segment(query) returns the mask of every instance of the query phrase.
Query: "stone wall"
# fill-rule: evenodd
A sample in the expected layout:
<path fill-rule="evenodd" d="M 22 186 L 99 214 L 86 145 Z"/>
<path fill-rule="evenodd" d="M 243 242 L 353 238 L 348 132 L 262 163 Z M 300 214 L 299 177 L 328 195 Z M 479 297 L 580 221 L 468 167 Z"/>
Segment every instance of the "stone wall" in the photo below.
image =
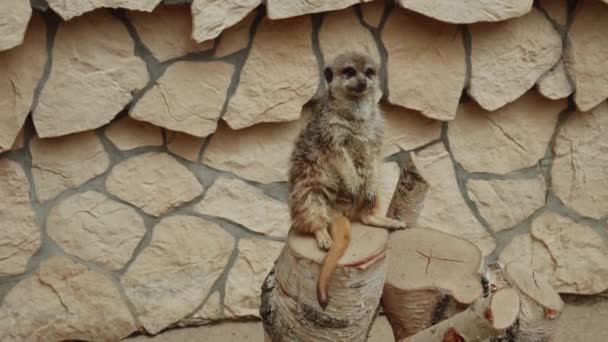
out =
<path fill-rule="evenodd" d="M 608 289 L 608 57 L 608 1 L 585 0 L 449 1 L 398 0 L 267 1 L 171 1 L 151 0 L 31 1 L 0 1 L 0 337 L 1 341 L 116 340 L 137 332 L 155 334 L 169 327 L 257 317 L 260 285 L 282 247 L 289 225 L 286 197 L 286 169 L 292 141 L 305 120 L 310 103 L 325 87 L 319 76 L 324 62 L 344 50 L 363 50 L 381 63 L 387 130 L 382 177 L 382 203 L 388 207 L 403 168 L 413 165 L 430 185 L 417 224 L 467 238 L 479 246 L 488 261 L 525 260 L 564 294 L 597 294 Z"/>

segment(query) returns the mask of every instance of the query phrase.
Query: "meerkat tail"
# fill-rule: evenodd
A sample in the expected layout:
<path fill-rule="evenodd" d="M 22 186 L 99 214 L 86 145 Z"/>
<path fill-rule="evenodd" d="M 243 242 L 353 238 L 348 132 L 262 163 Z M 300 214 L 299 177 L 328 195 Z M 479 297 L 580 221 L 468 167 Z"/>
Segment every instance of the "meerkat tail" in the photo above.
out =
<path fill-rule="evenodd" d="M 337 265 L 338 261 L 344 254 L 350 242 L 351 236 L 351 228 L 349 220 L 345 216 L 339 215 L 334 221 L 331 226 L 331 233 L 333 240 L 333 244 L 325 256 L 322 262 L 317 285 L 317 298 L 320 305 L 324 310 L 327 306 L 329 301 L 328 295 L 329 281 Z"/>

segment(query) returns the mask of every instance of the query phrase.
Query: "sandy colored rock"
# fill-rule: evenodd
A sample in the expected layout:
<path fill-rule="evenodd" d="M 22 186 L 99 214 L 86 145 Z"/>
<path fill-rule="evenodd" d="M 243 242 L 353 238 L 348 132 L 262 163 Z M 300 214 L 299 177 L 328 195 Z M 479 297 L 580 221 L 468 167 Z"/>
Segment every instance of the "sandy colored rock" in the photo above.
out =
<path fill-rule="evenodd" d="M 123 267 L 131 257 L 135 248 L 138 244 L 146 231 L 142 217 L 131 207 L 110 199 L 97 191 L 88 191 L 68 197 L 51 209 L 46 220 L 47 233 L 65 252 L 75 255 L 85 260 L 97 263 L 110 270 L 117 270 Z"/>
<path fill-rule="evenodd" d="M 208 41 L 204 43 L 200 44 L 191 38 L 192 28 L 192 21 L 190 11 L 190 7 L 182 5 L 178 6 L 159 5 L 152 13 L 137 11 L 129 11 L 127 14 L 131 22 L 135 28 L 142 41 L 146 46 L 158 60 L 163 61 L 173 58 L 183 56 L 189 53 L 197 52 L 207 50 L 213 48 L 213 41 Z"/>
<path fill-rule="evenodd" d="M 135 306 L 138 318 L 148 333 L 155 334 L 193 312 L 205 298 L 211 287 L 224 269 L 232 252 L 234 241 L 231 235 L 215 224 L 193 216 L 178 215 L 165 218 L 154 227 L 151 243 L 139 255 L 122 278 L 121 282 L 129 299 Z"/>
<path fill-rule="evenodd" d="M 411 156 L 412 160 L 420 174 L 428 183 L 429 187 L 424 201 L 424 205 L 417 220 L 417 226 L 423 228 L 430 228 L 445 232 L 471 241 L 479 247 L 484 256 L 490 254 L 495 247 L 494 239 L 490 236 L 476 219 L 464 200 L 459 190 L 453 165 L 449 155 L 442 143 L 437 143 Z"/>
<path fill-rule="evenodd" d="M 19 131 L 19 132 L 12 146 L 11 146 L 10 150 L 17 150 L 23 148 L 23 147 L 25 144 L 25 140 L 23 128 Z"/>
<path fill-rule="evenodd" d="M 226 342 L 263 341 L 264 337 L 262 323 L 258 321 L 249 321 L 237 322 L 226 321 L 216 324 L 206 325 L 194 327 L 189 327 L 178 329 L 170 329 L 154 336 L 141 335 L 129 338 L 124 342 L 180 342 L 184 341 L 191 342 L 198 342 L 217 341 Z"/>
<path fill-rule="evenodd" d="M 388 100 L 393 104 L 420 111 L 427 117 L 440 120 L 449 120 L 454 118 L 465 80 L 466 67 L 465 62 L 465 52 L 461 32 L 457 26 L 442 23 L 396 7 L 392 12 L 382 32 L 382 39 L 390 57 L 387 66 L 389 95 Z"/>
<path fill-rule="evenodd" d="M 95 132 L 90 131 L 57 138 L 41 139 L 35 136 L 31 139 L 29 147 L 32 158 L 32 171 L 38 202 L 43 203 L 58 195 L 65 190 L 76 188 L 80 186 L 93 178 L 102 174 L 107 170 L 110 164 L 109 156 Z"/>
<path fill-rule="evenodd" d="M 454 158 L 469 172 L 489 172 L 503 174 L 516 169 L 535 166 L 544 155 L 554 130 L 559 113 L 567 107 L 566 100 L 552 101 L 542 97 L 536 91 L 530 91 L 516 101 L 493 112 L 489 112 L 481 108 L 472 101 L 460 104 L 456 119 L 449 123 L 448 132 L 448 137 Z"/>
<path fill-rule="evenodd" d="M 602 342 L 608 340 L 608 330 L 605 325 L 608 318 L 608 300 L 602 299 L 596 299 L 588 302 L 584 301 L 580 303 L 567 303 L 561 316 L 557 331 L 554 338 L 555 342 L 570 342 L 579 340 L 589 342 Z"/>
<path fill-rule="evenodd" d="M 595 107 L 608 97 L 608 69 L 605 62 L 605 57 L 608 53 L 608 35 L 604 34 L 608 29 L 608 23 L 605 19 L 608 14 L 608 6 L 600 1 L 585 1 L 578 10 L 569 30 L 568 37 L 569 43 L 564 50 L 564 65 L 574 84 L 575 89 L 574 100 L 578 108 L 582 111 L 587 111 Z"/>
<path fill-rule="evenodd" d="M 433 1 L 417 0 L 399 0 L 398 3 L 403 7 L 408 9 L 445 22 L 466 24 L 477 22 L 495 22 L 521 16 L 527 13 L 532 9 L 533 0 L 512 0 L 507 2 L 499 0 L 482 1 L 474 0 L 457 1 L 449 0 L 437 0 Z"/>
<path fill-rule="evenodd" d="M 233 179 L 222 177 L 218 177 L 207 192 L 204 198 L 194 209 L 204 215 L 221 217 L 237 223 L 253 231 L 267 235 L 278 237 L 285 237 L 291 225 L 289 210 L 287 203 L 274 199 L 264 194 L 263 191 L 238 179 Z"/>
<path fill-rule="evenodd" d="M 234 173 L 242 178 L 266 184 L 274 182 L 287 181 L 288 164 L 294 141 L 305 123 L 303 119 L 295 122 L 259 124 L 242 130 L 233 130 L 225 125 L 221 125 L 210 141 L 203 156 L 203 163 L 213 168 Z"/>
<path fill-rule="evenodd" d="M 300 116 L 302 106 L 312 98 L 316 91 L 319 80 L 319 74 L 316 60 L 312 48 L 311 36 L 312 30 L 311 18 L 306 15 L 288 20 L 274 21 L 264 18 L 257 29 L 250 52 L 241 72 L 239 84 L 235 94 L 230 100 L 227 111 L 223 118 L 232 129 L 240 129 L 264 122 L 280 122 L 297 120 Z M 294 61 L 294 63 L 284 63 L 284 61 Z"/>
<path fill-rule="evenodd" d="M 540 0 L 539 3 L 540 7 L 546 11 L 551 18 L 553 20 L 559 25 L 566 26 L 567 22 L 568 10 L 568 0 Z"/>
<path fill-rule="evenodd" d="M 131 10 L 150 12 L 162 1 L 160 0 L 91 0 L 87 1 L 77 0 L 47 0 L 49 6 L 66 21 L 83 14 L 94 10 L 98 8 L 123 8 Z"/>
<path fill-rule="evenodd" d="M 155 125 L 201 137 L 205 137 L 214 132 L 217 126 L 217 120 L 221 113 L 234 68 L 232 64 L 221 62 L 184 61 L 172 64 L 155 84 L 135 105 L 131 110 L 129 115 L 138 120 L 149 122 Z"/>
<path fill-rule="evenodd" d="M 106 128 L 104 132 L 105 136 L 120 150 L 128 150 L 144 146 L 160 146 L 163 142 L 160 128 L 154 126 L 145 122 L 137 121 L 129 117 L 123 117 Z"/>
<path fill-rule="evenodd" d="M 0 306 L 0 340 L 8 342 L 29 341 L 54 341 L 73 340 L 96 341 L 119 341 L 137 330 L 136 325 L 118 290 L 111 280 L 102 274 L 94 272 L 66 258 L 55 256 L 43 261 L 34 275 L 20 281 L 8 293 Z"/>
<path fill-rule="evenodd" d="M 223 57 L 243 49 L 247 47 L 250 37 L 250 29 L 257 15 L 255 10 L 233 26 L 223 31 L 216 50 L 214 54 L 218 57 Z"/>
<path fill-rule="evenodd" d="M 546 188 L 546 184 L 544 178 L 540 175 L 535 178 L 529 179 L 487 180 L 480 180 L 470 179 L 467 183 L 467 187 L 470 198 L 477 206 L 481 214 L 485 219 L 492 230 L 496 232 L 513 227 L 521 222 L 531 215 L 545 204 Z"/>
<path fill-rule="evenodd" d="M 19 274 L 25 271 L 29 259 L 38 249 L 41 243 L 40 238 L 40 232 L 34 212 L 30 204 L 29 192 L 30 186 L 22 167 L 17 163 L 8 159 L 0 158 L 0 198 L 3 198 L 0 202 L 0 277 Z"/>
<path fill-rule="evenodd" d="M 0 149 L 0 153 L 9 150 L 13 144 L 26 119 L 31 107 L 35 89 L 42 75 L 46 60 L 46 27 L 42 18 L 36 14 L 29 21 L 29 26 L 22 44 L 10 50 L 0 52 L 0 101 Z M 3 1 L 0 5 L 0 17 L 4 14 L 10 9 L 2 9 L 7 5 L 13 9 L 13 2 Z M 0 47 L 5 36 L 4 29 L 5 29 L 0 18 Z M 28 1 L 20 0 L 16 2 L 25 5 L 30 9 Z"/>
<path fill-rule="evenodd" d="M 18 0 L 16 1 L 3 1 L 0 5 L 0 51 L 10 49 L 23 43 L 26 30 L 32 14 L 32 9 L 28 0 Z"/>
<path fill-rule="evenodd" d="M 207 300 L 200 310 L 195 313 L 190 317 L 184 320 L 185 322 L 192 323 L 206 323 L 220 320 L 223 318 L 221 298 L 219 292 L 214 292 Z"/>
<path fill-rule="evenodd" d="M 110 122 L 132 99 L 132 94 L 145 86 L 148 76 L 144 61 L 134 55 L 134 43 L 125 26 L 120 20 L 103 10 L 60 23 L 54 42 L 52 66 L 49 77 L 42 90 L 33 116 L 36 129 L 40 137 L 54 137 L 98 128 Z"/>
<path fill-rule="evenodd" d="M 572 94 L 574 90 L 569 81 L 562 61 L 561 61 L 537 80 L 537 89 L 542 95 L 550 99 L 558 99 L 565 98 Z"/>
<path fill-rule="evenodd" d="M 417 112 L 413 111 L 397 106 L 386 104 L 381 107 L 384 112 L 385 122 L 385 140 L 381 156 L 386 157 L 398 152 L 402 149 L 409 151 L 429 143 L 434 140 L 439 138 L 441 131 L 441 122 L 427 118 Z"/>
<path fill-rule="evenodd" d="M 190 201 L 201 194 L 203 190 L 202 186 L 190 171 L 169 154 L 157 152 L 151 152 L 135 156 L 118 164 L 114 167 L 106 180 L 106 188 L 110 193 L 127 202 L 139 208 L 151 216 L 161 216 L 182 204 Z"/>
<path fill-rule="evenodd" d="M 295 1 L 273 0 L 266 0 L 267 11 L 269 19 L 279 19 L 299 16 L 306 14 L 333 11 L 342 9 L 360 3 L 372 1 L 373 0 L 343 0 L 321 1 Z"/>
<path fill-rule="evenodd" d="M 193 28 L 192 37 L 195 41 L 200 42 L 216 38 L 225 29 L 234 25 L 243 19 L 252 11 L 262 3 L 262 0 L 237 0 L 229 1 L 207 0 L 193 0 L 191 7 Z"/>
<path fill-rule="evenodd" d="M 545 275 L 555 286 L 553 279 L 555 264 L 548 250 L 541 241 L 532 238 L 532 237 L 528 232 L 514 237 L 501 253 L 499 257 L 499 262 L 503 268 L 509 263 L 514 262 L 523 263 L 535 272 Z"/>
<path fill-rule="evenodd" d="M 240 239 L 238 247 L 239 251 L 239 255 L 234 265 L 229 273 L 226 285 L 226 291 L 224 308 L 226 316 L 230 318 L 253 316 L 259 317 L 260 295 L 260 289 L 265 278 L 272 268 L 276 259 L 282 250 L 283 244 L 279 242 L 255 239 Z"/>
<path fill-rule="evenodd" d="M 166 133 L 166 137 L 167 149 L 171 152 L 183 158 L 193 162 L 197 161 L 201 149 L 205 140 L 185 133 L 171 131 Z"/>
<path fill-rule="evenodd" d="M 386 5 L 385 0 L 377 0 L 360 4 L 360 6 L 362 13 L 363 20 L 369 25 L 373 27 L 379 27 Z"/>
<path fill-rule="evenodd" d="M 584 215 L 600 219 L 608 216 L 608 157 L 605 152 L 608 147 L 606 136 L 608 129 L 608 103 L 604 102 L 588 113 L 573 112 L 569 117 L 558 133 L 554 147 L 555 157 L 552 170 L 552 187 L 556 195 L 569 207 Z"/>
<path fill-rule="evenodd" d="M 470 26 L 471 40 L 471 78 L 468 93 L 474 99 L 486 110 L 493 111 L 517 99 L 533 86 L 540 77 L 554 66 L 560 60 L 562 48 L 562 39 L 560 35 L 540 11 L 534 8 L 524 16 L 498 23 L 479 23 Z"/>

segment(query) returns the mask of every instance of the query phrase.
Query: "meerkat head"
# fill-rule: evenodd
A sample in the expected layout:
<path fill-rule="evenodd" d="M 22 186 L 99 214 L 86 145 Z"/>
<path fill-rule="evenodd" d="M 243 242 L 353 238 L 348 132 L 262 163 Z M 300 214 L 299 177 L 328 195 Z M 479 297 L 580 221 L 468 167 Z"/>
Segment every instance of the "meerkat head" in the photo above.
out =
<path fill-rule="evenodd" d="M 363 54 L 351 52 L 347 52 L 336 57 L 332 63 L 324 69 L 324 75 L 329 87 L 329 92 L 336 97 L 343 97 L 351 99 L 356 98 L 370 97 L 374 98 L 379 89 L 378 66 L 369 56 Z"/>

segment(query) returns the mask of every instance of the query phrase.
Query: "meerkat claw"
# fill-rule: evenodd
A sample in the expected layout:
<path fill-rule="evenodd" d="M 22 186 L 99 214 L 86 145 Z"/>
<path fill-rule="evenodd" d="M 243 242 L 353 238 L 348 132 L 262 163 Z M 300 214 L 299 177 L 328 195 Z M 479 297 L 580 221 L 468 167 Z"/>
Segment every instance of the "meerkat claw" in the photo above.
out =
<path fill-rule="evenodd" d="M 316 232 L 315 233 L 315 237 L 319 248 L 326 251 L 330 249 L 331 246 L 333 241 L 327 229 L 322 229 Z"/>

